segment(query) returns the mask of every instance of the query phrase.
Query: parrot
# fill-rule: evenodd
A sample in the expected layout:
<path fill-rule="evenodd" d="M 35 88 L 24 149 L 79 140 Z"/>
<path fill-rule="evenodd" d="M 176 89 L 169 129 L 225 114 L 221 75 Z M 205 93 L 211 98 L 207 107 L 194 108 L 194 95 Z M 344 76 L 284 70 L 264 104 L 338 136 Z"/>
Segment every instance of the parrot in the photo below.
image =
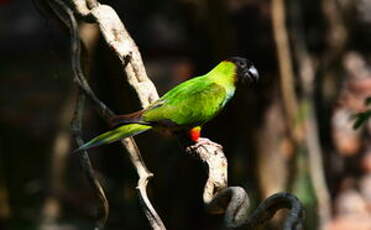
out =
<path fill-rule="evenodd" d="M 86 150 L 105 144 L 112 143 L 121 139 L 136 135 L 152 129 L 153 130 L 165 134 L 174 134 L 181 133 L 185 134 L 192 142 L 197 143 L 201 135 L 201 130 L 203 125 L 215 117 L 225 106 L 235 93 L 237 85 L 241 82 L 256 82 L 259 78 L 259 74 L 256 68 L 250 60 L 240 57 L 231 57 L 222 61 L 210 71 L 204 75 L 192 78 L 174 87 L 157 100 L 142 110 L 129 114 L 113 116 L 110 121 L 114 129 L 99 135 L 77 148 L 74 152 Z"/>

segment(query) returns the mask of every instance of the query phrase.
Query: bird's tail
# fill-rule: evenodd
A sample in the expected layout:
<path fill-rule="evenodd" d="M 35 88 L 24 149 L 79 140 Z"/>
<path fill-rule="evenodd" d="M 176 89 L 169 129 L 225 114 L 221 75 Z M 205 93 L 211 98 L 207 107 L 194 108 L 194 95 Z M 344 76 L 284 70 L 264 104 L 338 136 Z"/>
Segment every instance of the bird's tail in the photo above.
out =
<path fill-rule="evenodd" d="M 86 143 L 82 145 L 77 149 L 73 152 L 77 152 L 90 149 L 104 144 L 108 144 L 124 138 L 136 135 L 146 131 L 152 128 L 153 127 L 145 125 L 137 124 L 128 124 L 119 127 L 115 129 L 104 133 L 92 139 Z"/>

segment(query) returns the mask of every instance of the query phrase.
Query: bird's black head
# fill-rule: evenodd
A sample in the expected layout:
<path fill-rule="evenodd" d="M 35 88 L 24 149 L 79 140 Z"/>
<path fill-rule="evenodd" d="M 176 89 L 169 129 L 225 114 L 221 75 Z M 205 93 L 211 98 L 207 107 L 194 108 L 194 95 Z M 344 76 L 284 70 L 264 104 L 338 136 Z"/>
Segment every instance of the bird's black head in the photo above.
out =
<path fill-rule="evenodd" d="M 239 57 L 232 57 L 227 59 L 227 61 L 229 61 L 233 63 L 237 66 L 237 70 L 238 80 L 244 82 L 248 82 L 253 83 L 257 82 L 259 78 L 259 74 L 252 62 L 245 58 Z"/>

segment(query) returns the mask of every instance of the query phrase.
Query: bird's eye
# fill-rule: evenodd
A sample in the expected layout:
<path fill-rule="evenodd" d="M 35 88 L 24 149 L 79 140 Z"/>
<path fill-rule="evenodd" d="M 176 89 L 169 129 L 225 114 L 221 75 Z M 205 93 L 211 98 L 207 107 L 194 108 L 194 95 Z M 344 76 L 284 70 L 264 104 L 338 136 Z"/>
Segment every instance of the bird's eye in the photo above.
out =
<path fill-rule="evenodd" d="M 244 62 L 240 62 L 239 65 L 241 68 L 245 68 L 246 67 L 246 63 Z"/>

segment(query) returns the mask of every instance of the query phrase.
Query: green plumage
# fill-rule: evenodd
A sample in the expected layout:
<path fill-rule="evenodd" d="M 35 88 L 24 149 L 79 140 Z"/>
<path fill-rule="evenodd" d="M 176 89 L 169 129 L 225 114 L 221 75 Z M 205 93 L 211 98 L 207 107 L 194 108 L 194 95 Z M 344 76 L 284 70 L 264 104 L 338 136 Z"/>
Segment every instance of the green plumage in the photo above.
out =
<path fill-rule="evenodd" d="M 241 68 L 234 61 L 226 60 L 219 64 L 207 74 L 191 79 L 180 84 L 168 92 L 155 102 L 143 110 L 129 115 L 118 116 L 115 120 L 115 124 L 122 124 L 117 128 L 100 135 L 79 147 L 76 151 L 84 150 L 104 144 L 111 143 L 120 139 L 139 134 L 152 128 L 158 131 L 172 132 L 177 131 L 187 131 L 197 126 L 201 126 L 216 116 L 231 98 L 235 91 L 238 78 L 238 73 Z M 236 58 L 244 61 L 247 59 Z M 249 67 L 253 68 L 252 63 Z"/>
<path fill-rule="evenodd" d="M 124 138 L 136 135 L 141 133 L 152 128 L 153 127 L 149 126 L 138 124 L 127 124 L 129 125 L 124 125 L 119 127 L 115 129 L 104 133 L 94 138 L 88 142 L 84 144 L 74 151 L 75 152 L 82 151 L 80 150 L 85 150 L 105 144 L 108 144 Z"/>

